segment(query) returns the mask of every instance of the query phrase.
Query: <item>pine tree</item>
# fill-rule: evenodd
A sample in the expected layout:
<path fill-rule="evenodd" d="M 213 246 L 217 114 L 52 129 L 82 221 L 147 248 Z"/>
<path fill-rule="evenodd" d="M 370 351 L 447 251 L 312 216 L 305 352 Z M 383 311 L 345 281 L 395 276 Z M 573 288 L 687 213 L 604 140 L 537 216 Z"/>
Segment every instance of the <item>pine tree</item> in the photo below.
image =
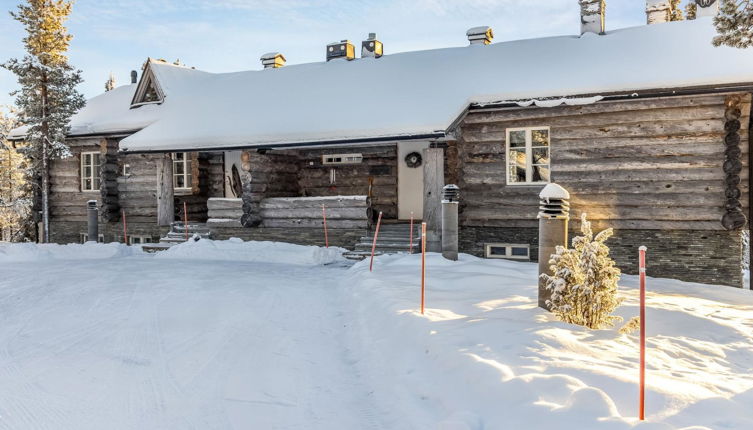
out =
<path fill-rule="evenodd" d="M 573 248 L 569 249 L 559 246 L 549 261 L 553 275 L 542 274 L 547 289 L 553 291 L 549 304 L 552 312 L 563 321 L 596 329 L 613 326 L 620 318 L 611 314 L 619 305 L 621 300 L 617 298 L 617 285 L 621 273 L 609 255 L 609 249 L 604 242 L 613 234 L 612 229 L 605 230 L 594 237 L 590 224 L 583 213 L 581 231 L 583 236 L 575 237 L 572 242 Z"/>
<path fill-rule="evenodd" d="M 28 237 L 33 230 L 33 225 L 30 221 L 31 203 L 32 205 L 31 193 L 26 180 L 26 159 L 7 138 L 10 131 L 19 125 L 12 109 L 6 114 L 4 110 L 0 108 L 0 240 L 15 241 L 20 241 Z"/>
<path fill-rule="evenodd" d="M 714 23 L 716 27 L 718 34 L 713 40 L 714 47 L 724 45 L 737 48 L 745 48 L 753 46 L 753 0 L 722 0 L 719 14 L 714 19 Z"/>
<path fill-rule="evenodd" d="M 114 89 L 116 85 L 116 81 L 114 76 L 111 72 L 108 78 L 108 79 L 105 83 L 105 92 L 108 92 Z"/>
<path fill-rule="evenodd" d="M 695 20 L 697 17 L 697 4 L 692 0 L 686 5 L 685 9 L 686 19 L 689 20 Z"/>
<path fill-rule="evenodd" d="M 682 0 L 670 0 L 670 21 L 680 21 L 684 20 L 683 13 L 681 5 Z"/>
<path fill-rule="evenodd" d="M 23 25 L 28 35 L 23 40 L 26 52 L 23 59 L 12 59 L 1 65 L 17 75 L 21 89 L 12 93 L 16 98 L 16 105 L 22 111 L 21 124 L 28 126 L 25 151 L 32 163 L 30 167 L 34 172 L 34 181 L 40 183 L 43 230 L 43 242 L 49 242 L 49 167 L 51 159 L 70 156 L 70 152 L 65 143 L 70 117 L 85 105 L 84 98 L 75 88 L 82 81 L 81 72 L 69 65 L 66 55 L 72 37 L 64 25 L 71 11 L 72 0 L 28 0 L 18 6 L 17 12 L 11 12 L 11 16 Z"/>

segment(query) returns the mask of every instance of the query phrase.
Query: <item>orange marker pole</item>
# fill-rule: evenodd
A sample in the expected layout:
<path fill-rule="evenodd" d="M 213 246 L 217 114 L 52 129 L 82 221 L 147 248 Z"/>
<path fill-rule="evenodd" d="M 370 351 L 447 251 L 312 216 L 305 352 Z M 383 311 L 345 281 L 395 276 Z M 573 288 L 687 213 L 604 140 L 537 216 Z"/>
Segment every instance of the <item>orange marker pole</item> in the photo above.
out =
<path fill-rule="evenodd" d="M 646 344 L 646 317 L 645 310 L 646 288 L 646 253 L 647 249 L 644 245 L 639 248 L 639 269 L 640 291 L 640 371 L 639 394 L 639 420 L 645 420 L 645 366 Z"/>
<path fill-rule="evenodd" d="M 329 247 L 328 242 L 328 234 L 327 225 L 326 212 L 325 205 L 322 205 L 323 221 L 324 230 L 325 246 L 327 248 Z"/>
<path fill-rule="evenodd" d="M 376 228 L 373 241 L 371 255 L 370 267 L 370 271 L 373 271 L 373 264 L 376 245 L 379 231 L 382 217 L 383 213 L 380 211 Z"/>
<path fill-rule="evenodd" d="M 185 240 L 188 241 L 188 225 L 187 206 L 187 202 L 184 201 L 183 205 L 184 209 L 184 224 Z"/>
<path fill-rule="evenodd" d="M 422 250 L 421 267 L 422 265 L 421 280 L 421 313 L 423 316 L 425 309 L 425 289 L 426 267 L 426 232 L 427 224 L 424 222 L 422 222 L 422 236 L 421 238 Z"/>
<path fill-rule="evenodd" d="M 410 242 L 409 250 L 409 254 L 413 254 L 413 234 L 414 218 L 414 214 L 415 213 L 411 212 L 410 225 L 410 239 L 409 244 Z"/>
<path fill-rule="evenodd" d="M 127 227 L 126 214 L 124 208 L 122 211 L 123 227 L 124 239 L 124 243 L 128 245 Z"/>

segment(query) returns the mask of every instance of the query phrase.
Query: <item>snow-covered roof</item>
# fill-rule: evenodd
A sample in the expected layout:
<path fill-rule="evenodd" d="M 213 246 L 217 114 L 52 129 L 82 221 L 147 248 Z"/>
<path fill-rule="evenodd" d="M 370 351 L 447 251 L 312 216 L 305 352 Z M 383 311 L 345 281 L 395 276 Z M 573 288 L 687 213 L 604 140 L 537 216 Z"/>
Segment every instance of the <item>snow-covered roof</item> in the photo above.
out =
<path fill-rule="evenodd" d="M 711 46 L 715 30 L 708 17 L 692 21 L 674 22 L 609 31 L 604 35 L 563 36 L 392 54 L 381 57 L 294 65 L 275 69 L 215 74 L 155 62 L 151 64 L 165 94 L 165 103 L 129 110 L 128 101 L 114 108 L 104 108 L 93 114 L 91 104 L 73 121 L 73 129 L 125 129 L 139 124 L 145 128 L 121 141 L 121 151 L 161 151 L 244 147 L 383 139 L 388 140 L 404 137 L 434 135 L 447 131 L 470 104 L 504 101 L 556 98 L 536 105 L 547 106 L 565 102 L 565 97 L 658 89 L 748 83 L 753 82 L 753 49 L 744 50 Z M 99 97 L 121 104 L 114 91 Z M 599 101 L 599 97 L 580 100 Z"/>

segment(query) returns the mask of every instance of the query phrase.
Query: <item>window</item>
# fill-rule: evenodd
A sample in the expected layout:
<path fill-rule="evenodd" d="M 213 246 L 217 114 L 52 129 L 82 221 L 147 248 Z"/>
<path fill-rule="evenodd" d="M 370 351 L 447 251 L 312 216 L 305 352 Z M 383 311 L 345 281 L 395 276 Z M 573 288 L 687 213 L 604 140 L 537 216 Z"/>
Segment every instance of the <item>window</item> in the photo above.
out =
<path fill-rule="evenodd" d="M 184 190 L 192 188 L 192 181 L 191 172 L 192 170 L 190 153 L 181 153 L 172 153 L 173 163 L 173 185 L 175 189 L 180 189 Z"/>
<path fill-rule="evenodd" d="M 99 191 L 100 187 L 100 152 L 83 152 L 81 155 L 81 191 Z"/>
<path fill-rule="evenodd" d="M 363 159 L 362 154 L 358 153 L 351 154 L 336 154 L 322 155 L 322 165 L 328 165 L 357 164 L 362 163 Z"/>
<path fill-rule="evenodd" d="M 485 251 L 486 258 L 499 259 L 528 260 L 530 260 L 530 246 L 526 244 L 507 244 L 494 243 L 485 245 L 486 253 Z"/>
<path fill-rule="evenodd" d="M 80 233 L 80 242 L 82 243 L 86 243 L 88 240 L 88 233 Z M 97 242 L 99 243 L 103 243 L 105 242 L 104 238 L 104 234 L 98 234 Z"/>
<path fill-rule="evenodd" d="M 550 131 L 548 127 L 533 127 L 526 128 L 507 129 L 506 139 L 507 159 L 507 181 L 508 185 L 550 183 Z"/>
<path fill-rule="evenodd" d="M 128 241 L 130 245 L 143 244 L 152 243 L 152 239 L 151 236 L 135 235 L 130 235 L 132 236 L 128 236 Z"/>

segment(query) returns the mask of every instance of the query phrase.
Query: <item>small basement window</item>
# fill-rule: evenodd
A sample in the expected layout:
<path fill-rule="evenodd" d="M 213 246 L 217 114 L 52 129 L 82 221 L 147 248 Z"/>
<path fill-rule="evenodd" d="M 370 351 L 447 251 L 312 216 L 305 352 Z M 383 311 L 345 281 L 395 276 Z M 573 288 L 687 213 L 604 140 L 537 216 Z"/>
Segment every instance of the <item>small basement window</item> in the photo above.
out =
<path fill-rule="evenodd" d="M 506 148 L 507 160 L 506 164 L 507 184 L 512 185 L 525 185 L 546 183 L 550 182 L 550 129 L 546 127 L 529 127 L 527 128 L 511 128 L 506 130 Z"/>
<path fill-rule="evenodd" d="M 130 235 L 132 236 L 128 236 L 128 241 L 130 245 L 144 244 L 151 243 L 152 243 L 152 238 L 151 236 L 139 235 Z"/>
<path fill-rule="evenodd" d="M 495 259 L 529 260 L 530 260 L 530 245 L 526 244 L 514 244 L 492 243 L 485 245 L 485 254 L 486 258 Z"/>
<path fill-rule="evenodd" d="M 80 243 L 84 243 L 88 242 L 88 233 L 80 233 Z M 104 238 L 104 234 L 98 234 L 97 242 L 99 243 L 103 243 L 105 242 Z"/>
<path fill-rule="evenodd" d="M 358 153 L 353 153 L 349 154 L 334 154 L 322 155 L 322 165 L 336 165 L 353 164 L 357 164 L 362 163 L 363 159 L 362 154 Z"/>
<path fill-rule="evenodd" d="M 81 155 L 81 167 L 80 171 L 81 175 L 81 191 L 100 191 L 100 152 L 83 152 Z"/>

